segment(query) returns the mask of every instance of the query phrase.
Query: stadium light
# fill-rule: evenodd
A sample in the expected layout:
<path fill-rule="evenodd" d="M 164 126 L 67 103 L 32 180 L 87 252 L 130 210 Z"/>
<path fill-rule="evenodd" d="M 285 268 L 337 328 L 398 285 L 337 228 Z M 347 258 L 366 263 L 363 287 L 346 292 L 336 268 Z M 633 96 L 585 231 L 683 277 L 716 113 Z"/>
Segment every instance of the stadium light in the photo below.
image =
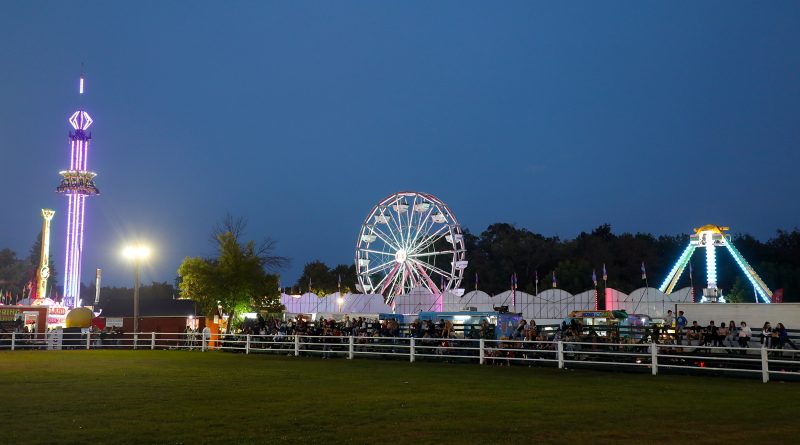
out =
<path fill-rule="evenodd" d="M 123 250 L 123 255 L 128 259 L 134 262 L 135 270 L 134 304 L 134 318 L 133 329 L 134 333 L 139 333 L 139 292 L 140 282 L 139 278 L 140 272 L 140 263 L 150 257 L 151 251 L 149 247 L 139 244 L 126 246 Z"/>

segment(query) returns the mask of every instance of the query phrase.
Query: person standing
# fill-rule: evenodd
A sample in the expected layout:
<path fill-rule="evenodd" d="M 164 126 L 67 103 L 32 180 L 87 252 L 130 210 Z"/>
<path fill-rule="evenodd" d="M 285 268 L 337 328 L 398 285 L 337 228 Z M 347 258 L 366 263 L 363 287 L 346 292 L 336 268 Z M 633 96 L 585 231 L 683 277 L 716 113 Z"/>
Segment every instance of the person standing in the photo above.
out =
<path fill-rule="evenodd" d="M 517 326 L 514 331 L 512 335 L 512 339 L 518 340 L 524 337 L 524 331 L 526 330 L 527 324 L 526 320 L 522 317 L 519 321 Z"/>
<path fill-rule="evenodd" d="M 678 344 L 681 344 L 682 338 L 685 332 L 688 322 L 684 315 L 684 311 L 679 311 L 676 320 L 676 332 L 678 340 Z"/>

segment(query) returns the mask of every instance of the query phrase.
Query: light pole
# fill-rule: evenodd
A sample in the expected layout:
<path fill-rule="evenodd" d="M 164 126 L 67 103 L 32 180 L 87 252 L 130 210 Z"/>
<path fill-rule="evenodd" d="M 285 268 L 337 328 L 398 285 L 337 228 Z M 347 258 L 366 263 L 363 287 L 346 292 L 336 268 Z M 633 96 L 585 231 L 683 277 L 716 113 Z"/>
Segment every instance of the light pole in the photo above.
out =
<path fill-rule="evenodd" d="M 139 274 L 141 261 L 149 257 L 150 253 L 149 247 L 138 245 L 133 246 L 128 246 L 124 249 L 123 253 L 125 257 L 134 262 L 135 272 L 134 303 L 134 318 L 133 329 L 134 333 L 138 333 L 139 312 Z"/>

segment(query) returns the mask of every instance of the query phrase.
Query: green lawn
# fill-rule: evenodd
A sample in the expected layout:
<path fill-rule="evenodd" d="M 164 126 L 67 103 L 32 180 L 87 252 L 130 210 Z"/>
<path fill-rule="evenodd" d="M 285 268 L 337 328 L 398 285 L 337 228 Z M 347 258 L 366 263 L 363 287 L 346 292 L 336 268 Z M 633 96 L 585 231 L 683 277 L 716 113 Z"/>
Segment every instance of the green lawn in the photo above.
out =
<path fill-rule="evenodd" d="M 595 443 L 793 443 L 800 441 L 797 409 L 800 405 L 800 384 L 716 377 L 651 375 L 520 367 L 493 367 L 463 364 L 410 363 L 395 361 L 303 358 L 175 351 L 18 351 L 0 353 L 0 390 L 5 398 L 0 431 L 3 443 L 74 443 L 78 444 L 137 443 L 346 443 L 389 444 L 560 443 L 573 445 Z"/>

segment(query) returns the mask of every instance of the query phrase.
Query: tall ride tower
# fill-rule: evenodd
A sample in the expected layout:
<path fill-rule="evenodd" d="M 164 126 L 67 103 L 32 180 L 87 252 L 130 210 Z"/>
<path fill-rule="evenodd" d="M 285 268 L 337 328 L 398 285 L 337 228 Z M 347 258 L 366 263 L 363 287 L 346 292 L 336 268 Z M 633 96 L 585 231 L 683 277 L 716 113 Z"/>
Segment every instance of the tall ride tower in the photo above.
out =
<path fill-rule="evenodd" d="M 88 151 L 91 133 L 86 131 L 93 123 L 90 116 L 82 108 L 72 114 L 68 121 L 74 129 L 69 134 L 71 153 L 69 170 L 61 171 L 62 181 L 55 191 L 66 195 L 68 199 L 67 216 L 67 240 L 64 281 L 63 304 L 69 308 L 74 308 L 80 304 L 80 276 L 82 256 L 85 207 L 86 197 L 100 194 L 94 182 L 95 173 L 87 170 Z M 84 78 L 81 72 L 78 91 L 82 95 L 84 91 Z"/>
<path fill-rule="evenodd" d="M 43 299 L 47 297 L 46 292 L 47 281 L 50 275 L 49 260 L 50 221 L 51 221 L 56 211 L 49 209 L 41 209 L 43 220 L 42 236 L 41 245 L 40 264 L 37 289 L 36 298 Z"/>

